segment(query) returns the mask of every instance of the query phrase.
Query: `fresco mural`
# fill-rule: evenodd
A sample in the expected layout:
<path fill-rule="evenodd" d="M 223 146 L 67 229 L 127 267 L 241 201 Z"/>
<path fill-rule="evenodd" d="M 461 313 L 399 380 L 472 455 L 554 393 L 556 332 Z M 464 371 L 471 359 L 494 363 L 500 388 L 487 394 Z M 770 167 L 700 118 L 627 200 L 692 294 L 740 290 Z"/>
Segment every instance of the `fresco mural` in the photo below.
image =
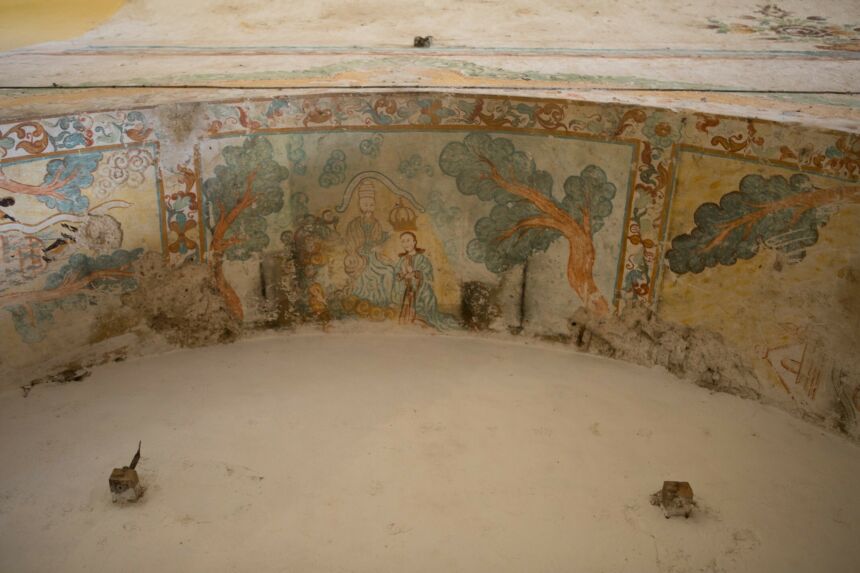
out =
<path fill-rule="evenodd" d="M 742 16 L 735 21 L 729 22 L 713 17 L 708 18 L 707 28 L 722 34 L 748 34 L 767 41 L 794 42 L 805 42 L 815 41 L 820 42 L 818 48 L 828 50 L 860 51 L 860 22 L 840 23 L 831 23 L 827 17 L 812 14 L 802 15 L 785 9 L 776 4 L 759 4 L 751 14 Z"/>
<path fill-rule="evenodd" d="M 687 148 L 678 157 L 678 174 L 673 195 L 669 231 L 672 246 L 665 256 L 668 268 L 661 285 L 658 312 L 669 320 L 717 331 L 748 355 L 762 377 L 797 401 L 814 405 L 834 400 L 845 405 L 847 413 L 856 410 L 852 397 L 858 393 L 860 380 L 846 371 L 853 367 L 850 355 L 839 356 L 856 336 L 856 322 L 839 327 L 846 312 L 851 311 L 839 289 L 842 277 L 857 265 L 856 230 L 860 220 L 860 186 L 854 181 L 833 177 L 823 177 L 755 163 L 745 163 Z M 737 303 L 755 300 L 755 304 Z"/>
<path fill-rule="evenodd" d="M 180 143 L 155 110 L 135 110 L 13 122 L 0 126 L 0 327 L 13 352 L 1 367 L 20 372 L 56 352 L 85 347 L 93 327 L 114 335 L 143 329 L 139 316 L 113 321 L 125 295 L 137 288 L 144 268 L 199 269 L 201 297 L 214 296 L 230 317 L 230 329 L 348 322 L 411 326 L 430 333 L 462 330 L 468 291 L 492 298 L 480 308 L 500 307 L 484 328 L 522 332 L 524 315 L 532 324 L 525 334 L 565 337 L 568 320 L 578 308 L 609 319 L 639 305 L 655 311 L 660 320 L 717 333 L 775 390 L 814 410 L 836 402 L 856 413 L 860 384 L 849 362 L 857 329 L 845 317 L 856 316 L 858 186 L 860 179 L 859 136 L 749 119 L 582 102 L 424 93 L 420 94 L 332 95 L 220 102 L 199 105 L 200 130 Z"/>
<path fill-rule="evenodd" d="M 265 150 L 266 161 L 278 160 L 289 165 L 289 155 L 300 136 L 302 149 L 312 151 L 305 173 L 290 174 L 285 166 L 279 172 L 282 189 L 273 181 L 271 188 L 281 208 L 286 194 L 289 214 L 273 219 L 271 235 L 254 239 L 230 231 L 226 239 L 217 234 L 215 222 L 209 222 L 209 248 L 218 281 L 222 286 L 222 243 L 236 239 L 245 251 L 232 259 L 248 258 L 248 245 L 273 244 L 286 231 L 292 233 L 290 244 L 313 250 L 314 281 L 304 286 L 313 302 L 313 315 L 334 318 L 349 316 L 423 324 L 441 330 L 456 328 L 460 302 L 459 278 L 477 263 L 493 274 L 500 275 L 563 236 L 570 247 L 563 272 L 578 299 L 600 313 L 607 313 L 618 277 L 616 273 L 630 173 L 623 159 L 632 159 L 633 146 L 568 139 L 554 142 L 551 150 L 541 138 L 485 133 L 462 136 L 445 133 L 399 132 L 367 136 L 363 133 L 267 135 L 243 138 L 241 153 L 237 144 L 227 143 L 205 163 L 214 165 L 215 178 L 204 180 L 204 205 L 217 215 L 223 211 L 212 190 L 219 180 L 226 189 L 237 189 L 238 180 L 227 180 L 225 173 L 250 144 Z M 453 224 L 451 213 L 481 213 L 466 226 L 473 227 L 474 238 L 465 241 Z M 219 286 L 238 317 L 240 305 L 233 290 Z M 597 255 L 612 261 L 608 268 L 595 279 L 594 266 Z M 610 174 L 588 161 L 599 156 L 611 159 Z M 256 159 L 240 174 L 244 178 L 261 169 Z M 611 239 L 595 243 L 594 236 L 606 226 Z M 249 202 L 259 194 L 247 195 L 249 212 L 260 207 Z M 537 157 L 552 171 L 537 169 Z M 579 169 L 577 176 L 564 173 L 571 166 Z M 264 234 L 266 226 L 260 221 L 254 228 Z M 553 190 L 555 179 L 563 182 L 558 191 Z M 274 203 L 265 212 L 275 214 Z"/>
<path fill-rule="evenodd" d="M 216 283 L 231 313 L 240 321 L 244 315 L 242 302 L 224 275 L 223 267 L 225 259 L 246 260 L 269 245 L 266 216 L 281 210 L 284 204 L 283 190 L 280 185 L 289 175 L 289 170 L 275 161 L 272 156 L 272 147 L 267 139 L 253 137 L 245 140 L 241 146 L 226 147 L 222 153 L 224 164 L 216 167 L 214 177 L 207 179 L 203 186 L 203 195 L 212 214 L 207 223 L 209 234 L 209 251 Z"/>
<path fill-rule="evenodd" d="M 546 250 L 550 243 L 562 235 L 568 243 L 569 253 L 566 272 L 569 283 L 585 305 L 601 314 L 608 312 L 608 304 L 594 281 L 595 250 L 592 236 L 602 228 L 605 218 L 612 213 L 616 186 L 607 180 L 606 173 L 598 166 L 588 164 L 579 175 L 566 178 L 563 185 L 565 199 L 558 201 L 553 198 L 553 180 L 550 173 L 538 170 L 532 157 L 516 149 L 509 139 L 492 137 L 485 134 L 471 134 L 462 141 L 446 145 L 439 160 L 441 170 L 456 178 L 458 188 L 462 194 L 478 196 L 481 200 L 492 201 L 496 204 L 488 216 L 478 220 L 475 226 L 476 238 L 469 242 L 467 249 L 471 259 L 485 264 L 489 270 L 499 273 L 508 270 L 512 265 L 522 263 L 537 251 Z"/>
<path fill-rule="evenodd" d="M 0 227 L 0 306 L 11 319 L 17 334 L 26 342 L 41 341 L 54 323 L 54 315 L 64 310 L 84 310 L 105 294 L 134 288 L 135 282 L 131 264 L 146 249 L 161 250 L 160 215 L 160 190 L 156 174 L 157 148 L 154 144 L 81 153 L 66 153 L 53 158 L 5 161 L 0 169 L 1 218 Z M 54 140 L 59 148 L 68 144 L 68 139 Z"/>

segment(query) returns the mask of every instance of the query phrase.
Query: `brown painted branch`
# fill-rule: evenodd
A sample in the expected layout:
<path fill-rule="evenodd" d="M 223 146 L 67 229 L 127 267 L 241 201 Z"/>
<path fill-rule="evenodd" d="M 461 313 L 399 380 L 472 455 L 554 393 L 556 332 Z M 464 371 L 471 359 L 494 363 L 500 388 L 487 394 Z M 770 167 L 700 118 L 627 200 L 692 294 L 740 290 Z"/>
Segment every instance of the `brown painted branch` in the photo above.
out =
<path fill-rule="evenodd" d="M 241 300 L 224 275 L 223 268 L 224 253 L 228 248 L 241 241 L 240 237 L 225 238 L 226 234 L 239 215 L 256 201 L 256 197 L 252 192 L 253 183 L 257 172 L 253 172 L 247 176 L 245 192 L 229 212 L 225 213 L 224 203 L 219 203 L 219 219 L 214 230 L 211 245 L 213 272 L 217 287 L 222 296 L 229 311 L 237 320 L 242 321 L 244 316 Z"/>
<path fill-rule="evenodd" d="M 609 310 L 608 304 L 596 285 L 593 276 L 593 267 L 595 260 L 595 252 L 592 242 L 584 244 L 567 235 L 569 246 L 569 253 L 567 269 L 567 278 L 572 287 L 584 303 L 587 309 L 601 315 L 607 314 Z"/>
<path fill-rule="evenodd" d="M 0 308 L 16 304 L 29 304 L 60 299 L 86 287 L 97 280 L 112 278 L 127 278 L 133 276 L 133 272 L 123 269 L 111 269 L 96 271 L 82 277 L 72 279 L 68 274 L 64 279 L 63 283 L 55 289 L 12 293 L 0 296 Z"/>
<path fill-rule="evenodd" d="M 239 244 L 245 240 L 245 236 L 239 236 L 235 235 L 231 237 L 222 240 L 219 245 L 219 252 L 223 252 L 235 245 Z"/>
<path fill-rule="evenodd" d="M 785 209 L 796 209 L 792 218 L 792 225 L 808 210 L 832 203 L 840 203 L 847 204 L 860 203 L 860 186 L 846 186 L 848 187 L 824 188 L 817 188 L 813 191 L 798 193 L 774 202 L 754 204 L 756 210 L 737 219 L 731 220 L 720 225 L 721 230 L 702 250 L 708 250 L 722 243 L 730 233 L 737 229 L 749 226 L 746 231 L 747 238 L 752 225 L 771 213 Z"/>
<path fill-rule="evenodd" d="M 590 219 L 587 209 L 583 209 L 583 220 L 587 226 L 581 225 L 551 199 L 533 188 L 505 179 L 499 172 L 495 165 L 486 157 L 480 157 L 481 161 L 488 165 L 491 179 L 499 186 L 512 194 L 530 202 L 545 215 L 522 220 L 510 230 L 502 234 L 497 240 L 502 240 L 526 229 L 543 227 L 558 230 L 565 236 L 569 246 L 569 254 L 566 272 L 568 282 L 589 310 L 602 315 L 608 313 L 609 306 L 597 287 L 593 277 L 593 268 L 595 260 L 595 251 L 590 232 Z"/>
<path fill-rule="evenodd" d="M 583 202 L 583 206 L 580 207 L 580 211 L 582 215 L 582 226 L 584 231 L 587 236 L 591 237 L 591 222 L 590 211 L 587 206 L 591 204 L 590 201 L 590 191 L 586 190 L 584 191 L 585 195 L 585 199 Z"/>
<path fill-rule="evenodd" d="M 545 228 L 554 229 L 564 233 L 568 230 L 552 218 L 547 216 L 536 216 L 531 218 L 523 219 L 514 226 L 497 237 L 494 241 L 500 242 L 528 229 Z"/>
<path fill-rule="evenodd" d="M 561 223 L 569 221 L 573 224 L 578 226 L 578 223 L 571 218 L 569 214 L 559 207 L 552 199 L 533 188 L 504 178 L 490 159 L 483 156 L 479 156 L 480 160 L 489 166 L 490 172 L 490 179 L 500 187 L 512 194 L 528 201 L 535 205 L 539 210 Z"/>
<path fill-rule="evenodd" d="M 58 199 L 64 199 L 67 197 L 57 191 L 65 185 L 75 177 L 76 171 L 73 170 L 71 175 L 65 178 L 61 178 L 62 172 L 58 172 L 50 183 L 36 186 L 22 183 L 8 178 L 0 170 L 0 188 L 10 192 L 15 193 L 36 196 L 46 196 Z"/>
<path fill-rule="evenodd" d="M 250 207 L 256 201 L 256 197 L 252 192 L 252 187 L 256 176 L 256 172 L 252 172 L 247 178 L 246 183 L 246 189 L 242 196 L 228 213 L 225 214 L 225 209 L 223 203 L 219 203 L 219 220 L 213 232 L 213 239 L 211 245 L 212 251 L 222 251 L 226 250 L 225 241 L 224 237 L 232 224 L 246 208 Z"/>
<path fill-rule="evenodd" d="M 64 170 L 58 170 L 55 174 L 50 184 L 43 186 L 51 191 L 55 191 L 61 188 L 74 179 L 77 174 L 77 169 L 73 168 L 68 176 L 63 177 Z"/>
<path fill-rule="evenodd" d="M 223 251 L 213 251 L 212 261 L 213 263 L 213 272 L 217 288 L 223 297 L 228 310 L 232 316 L 241 322 L 244 317 L 244 312 L 241 300 L 236 292 L 227 280 L 223 270 L 223 261 L 224 255 Z"/>

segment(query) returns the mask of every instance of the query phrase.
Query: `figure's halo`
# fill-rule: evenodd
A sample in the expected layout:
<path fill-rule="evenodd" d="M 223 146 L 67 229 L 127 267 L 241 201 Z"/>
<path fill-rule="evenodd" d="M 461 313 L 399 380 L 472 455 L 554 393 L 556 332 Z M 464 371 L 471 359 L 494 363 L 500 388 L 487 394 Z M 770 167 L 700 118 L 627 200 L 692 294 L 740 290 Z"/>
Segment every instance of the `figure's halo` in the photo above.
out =
<path fill-rule="evenodd" d="M 384 185 L 397 196 L 406 198 L 418 211 L 423 213 L 425 209 L 423 207 L 409 191 L 401 188 L 388 177 L 382 173 L 377 171 L 364 171 L 355 175 L 348 184 L 346 188 L 341 203 L 335 208 L 336 212 L 341 213 L 345 212 L 349 205 L 355 190 L 361 182 L 367 179 L 377 180 Z"/>

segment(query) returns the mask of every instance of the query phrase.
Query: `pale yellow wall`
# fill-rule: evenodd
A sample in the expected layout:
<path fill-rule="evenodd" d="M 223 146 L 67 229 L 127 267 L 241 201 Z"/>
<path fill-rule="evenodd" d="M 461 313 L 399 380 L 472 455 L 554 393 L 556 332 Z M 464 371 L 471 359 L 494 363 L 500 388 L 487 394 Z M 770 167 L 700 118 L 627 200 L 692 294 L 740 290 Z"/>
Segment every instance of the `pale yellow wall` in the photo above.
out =
<path fill-rule="evenodd" d="M 69 39 L 84 33 L 112 17 L 123 4 L 125 0 L 0 0 L 0 50 L 10 50 L 44 42 Z"/>

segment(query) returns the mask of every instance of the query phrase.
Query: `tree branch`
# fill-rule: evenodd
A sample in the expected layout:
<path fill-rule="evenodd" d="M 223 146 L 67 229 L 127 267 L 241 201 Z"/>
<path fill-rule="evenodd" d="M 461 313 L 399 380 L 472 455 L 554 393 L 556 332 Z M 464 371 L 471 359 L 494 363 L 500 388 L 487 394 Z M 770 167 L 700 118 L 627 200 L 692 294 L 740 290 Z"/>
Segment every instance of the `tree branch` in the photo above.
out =
<path fill-rule="evenodd" d="M 501 242 L 517 234 L 530 229 L 541 228 L 550 228 L 565 233 L 566 229 L 551 217 L 543 215 L 521 220 L 510 229 L 495 238 L 495 242 Z"/>
<path fill-rule="evenodd" d="M 490 173 L 489 178 L 500 187 L 510 193 L 523 199 L 527 200 L 544 213 L 562 224 L 569 221 L 576 225 L 579 225 L 574 220 L 549 197 L 543 194 L 531 187 L 504 178 L 490 159 L 482 155 L 478 155 L 479 159 L 489 167 Z"/>
<path fill-rule="evenodd" d="M 242 321 L 244 316 L 241 300 L 226 278 L 223 271 L 223 264 L 224 252 L 230 247 L 242 241 L 242 237 L 235 236 L 228 239 L 224 238 L 231 226 L 244 210 L 252 206 L 258 197 L 252 192 L 253 183 L 257 172 L 251 172 L 246 179 L 246 189 L 242 196 L 236 203 L 229 212 L 225 213 L 225 208 L 222 202 L 219 202 L 219 219 L 214 230 L 211 245 L 213 272 L 218 290 L 222 295 L 229 311 L 237 320 Z"/>
<path fill-rule="evenodd" d="M 606 314 L 610 308 L 594 282 L 593 267 L 595 260 L 595 252 L 590 230 L 590 217 L 587 209 L 582 209 L 584 225 L 580 225 L 571 215 L 562 209 L 550 198 L 531 187 L 507 180 L 500 173 L 494 164 L 486 157 L 478 155 L 479 159 L 489 166 L 489 178 L 504 190 L 533 204 L 543 215 L 528 218 L 520 221 L 515 226 L 498 237 L 495 241 L 501 241 L 527 229 L 538 228 L 548 228 L 558 230 L 568 240 L 569 249 L 566 273 L 570 284 L 587 308 L 601 315 Z"/>
<path fill-rule="evenodd" d="M 795 224 L 805 212 L 827 204 L 836 203 L 849 204 L 860 203 L 860 186 L 846 186 L 848 187 L 824 188 L 817 188 L 813 191 L 797 193 L 774 202 L 751 204 L 756 210 L 736 219 L 727 221 L 719 225 L 720 231 L 701 251 L 707 251 L 722 243 L 736 229 L 746 227 L 745 236 L 747 239 L 753 225 L 771 213 L 785 209 L 796 209 L 789 224 Z"/>
<path fill-rule="evenodd" d="M 123 267 L 119 269 L 107 269 L 93 272 L 73 279 L 71 273 L 65 276 L 60 286 L 54 289 L 11 293 L 4 295 L 0 295 L 0 308 L 16 304 L 29 304 L 60 299 L 86 287 L 97 280 L 127 278 L 134 276 L 133 271 L 125 270 L 129 267 Z"/>
<path fill-rule="evenodd" d="M 246 179 L 246 189 L 242 196 L 228 213 L 225 214 L 225 208 L 223 203 L 219 202 L 219 219 L 213 232 L 213 239 L 211 244 L 211 248 L 214 253 L 221 253 L 238 241 L 226 240 L 224 238 L 230 227 L 244 210 L 253 205 L 257 198 L 252 192 L 253 183 L 256 176 L 256 172 L 251 172 Z"/>
<path fill-rule="evenodd" d="M 586 185 L 584 192 L 585 196 L 585 199 L 582 206 L 580 208 L 583 223 L 582 224 L 583 229 L 587 236 L 591 237 L 591 222 L 590 211 L 588 207 L 591 203 L 590 190 Z"/>
<path fill-rule="evenodd" d="M 58 171 L 50 183 L 36 186 L 26 184 L 7 178 L 5 174 L 0 169 L 0 188 L 13 193 L 37 196 L 46 196 L 61 200 L 68 198 L 63 194 L 56 191 L 64 186 L 76 177 L 76 170 L 73 169 L 71 174 L 67 177 L 62 177 L 63 170 Z"/>

